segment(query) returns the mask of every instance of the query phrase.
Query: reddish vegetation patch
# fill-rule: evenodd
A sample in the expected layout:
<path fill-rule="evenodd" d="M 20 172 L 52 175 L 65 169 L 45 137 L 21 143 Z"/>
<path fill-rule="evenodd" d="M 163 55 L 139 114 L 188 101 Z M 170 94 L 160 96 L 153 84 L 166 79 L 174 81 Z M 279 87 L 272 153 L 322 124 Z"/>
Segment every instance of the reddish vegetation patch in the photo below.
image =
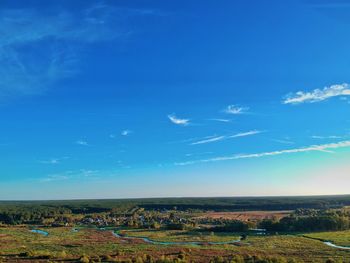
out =
<path fill-rule="evenodd" d="M 270 219 L 274 218 L 279 219 L 285 217 L 292 213 L 294 211 L 243 211 L 239 212 L 208 212 L 198 217 L 199 218 L 225 219 L 237 220 L 246 221 L 250 220 L 253 221 L 255 220 Z"/>
<path fill-rule="evenodd" d="M 104 231 L 90 229 L 88 230 L 82 230 L 84 231 L 84 235 L 83 236 L 80 240 L 84 239 L 86 241 L 84 242 L 100 243 L 104 243 L 114 241 L 116 240 L 111 231 L 106 230 Z"/>
<path fill-rule="evenodd" d="M 234 252 L 227 251 L 223 249 L 205 249 L 205 250 L 197 248 L 187 248 L 175 246 L 163 246 L 165 247 L 160 247 L 145 249 L 139 252 L 128 254 L 127 253 L 123 256 L 116 256 L 117 259 L 122 260 L 126 260 L 131 258 L 135 258 L 139 256 L 141 257 L 146 254 L 150 255 L 156 259 L 165 256 L 173 259 L 177 258 L 181 254 L 185 254 L 186 262 L 190 262 L 207 263 L 212 258 L 219 256 L 228 257 L 233 256 Z"/>

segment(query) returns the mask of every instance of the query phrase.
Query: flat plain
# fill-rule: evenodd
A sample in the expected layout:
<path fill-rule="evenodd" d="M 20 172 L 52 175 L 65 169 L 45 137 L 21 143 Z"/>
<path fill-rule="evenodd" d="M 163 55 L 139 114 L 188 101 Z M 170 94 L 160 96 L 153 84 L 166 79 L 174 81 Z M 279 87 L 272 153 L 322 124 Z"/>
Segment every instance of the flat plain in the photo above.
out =
<path fill-rule="evenodd" d="M 350 196 L 341 197 L 334 197 L 242 199 L 228 198 L 187 199 L 97 200 L 41 202 L 0 202 L 0 262 L 150 262 L 219 262 L 223 263 L 246 262 L 254 263 L 303 262 L 350 262 L 350 238 L 349 209 L 346 205 L 350 202 Z"/>

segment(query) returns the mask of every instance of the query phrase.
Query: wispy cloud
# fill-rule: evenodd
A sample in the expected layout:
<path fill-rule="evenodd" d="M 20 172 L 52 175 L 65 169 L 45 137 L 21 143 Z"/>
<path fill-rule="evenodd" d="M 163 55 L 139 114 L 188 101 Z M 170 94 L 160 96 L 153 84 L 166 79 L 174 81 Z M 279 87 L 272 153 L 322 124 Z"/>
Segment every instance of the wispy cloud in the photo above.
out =
<path fill-rule="evenodd" d="M 308 152 L 316 151 L 327 152 L 331 152 L 332 149 L 345 148 L 350 147 L 350 141 L 342 141 L 334 143 L 318 145 L 313 145 L 306 147 L 297 148 L 268 152 L 257 153 L 249 154 L 239 154 L 228 156 L 224 156 L 207 159 L 197 160 L 192 161 L 180 162 L 175 163 L 175 165 L 179 165 L 181 166 L 201 163 L 205 163 L 223 161 L 243 159 L 253 158 L 257 158 L 269 156 L 274 156 L 278 155 L 295 153 Z"/>
<path fill-rule="evenodd" d="M 43 178 L 40 178 L 39 181 L 42 182 L 46 182 L 59 181 L 75 179 L 83 179 L 89 177 L 94 177 L 98 176 L 100 171 L 96 170 L 82 169 L 74 171 L 65 171 L 60 173 L 50 174 Z"/>
<path fill-rule="evenodd" d="M 49 175 L 47 177 L 43 178 L 40 179 L 41 182 L 48 182 L 57 181 L 68 180 L 70 177 L 66 175 L 62 174 L 53 174 Z"/>
<path fill-rule="evenodd" d="M 190 143 L 196 141 L 207 139 L 208 139 L 216 136 L 205 136 L 207 137 L 202 138 L 204 137 L 195 137 L 181 140 L 171 141 L 167 143 L 169 144 L 185 143 Z"/>
<path fill-rule="evenodd" d="M 46 164 L 50 164 L 54 165 L 59 164 L 64 160 L 66 160 L 70 158 L 67 156 L 64 157 L 58 158 L 52 158 L 45 160 L 40 160 L 39 163 Z"/>
<path fill-rule="evenodd" d="M 227 119 L 215 118 L 211 118 L 213 119 L 209 119 L 207 120 L 220 122 L 227 123 L 231 122 L 231 120 Z"/>
<path fill-rule="evenodd" d="M 213 152 L 209 151 L 208 152 L 204 152 L 194 153 L 189 153 L 185 154 L 186 157 L 190 157 L 200 155 L 204 155 L 213 154 Z"/>
<path fill-rule="evenodd" d="M 229 138 L 233 138 L 242 137 L 254 135 L 258 134 L 263 132 L 264 131 L 255 130 L 251 130 L 253 131 L 244 132 L 229 136 L 227 137 Z"/>
<path fill-rule="evenodd" d="M 127 130 L 123 130 L 118 134 L 120 135 L 116 134 L 111 134 L 108 136 L 112 139 L 114 139 L 118 137 L 119 136 L 123 136 L 125 137 L 130 135 L 134 132 L 133 131 L 126 129 Z"/>
<path fill-rule="evenodd" d="M 56 158 L 51 158 L 53 159 L 39 161 L 40 163 L 47 164 L 58 164 L 60 163 L 60 159 Z"/>
<path fill-rule="evenodd" d="M 277 142 L 283 144 L 296 144 L 292 141 L 287 139 L 271 139 L 271 141 Z"/>
<path fill-rule="evenodd" d="M 322 136 L 314 135 L 312 136 L 311 137 L 311 138 L 316 139 L 340 139 L 344 137 L 332 135 L 328 136 Z"/>
<path fill-rule="evenodd" d="M 84 140 L 77 140 L 75 143 L 79 145 L 85 146 L 89 146 L 88 142 Z"/>
<path fill-rule="evenodd" d="M 118 8 L 101 4 L 97 4 L 85 9 L 64 9 L 42 10 L 31 8 L 0 9 L 0 99 L 9 98 L 18 96 L 39 94 L 58 81 L 79 73 L 79 63 L 82 55 L 81 50 L 91 44 L 106 41 L 128 37 L 130 31 L 127 27 L 125 22 L 135 16 L 156 15 L 150 10 L 139 10 Z"/>
<path fill-rule="evenodd" d="M 227 138 L 227 136 L 214 136 L 212 137 L 211 137 L 207 139 L 205 139 L 191 143 L 191 145 L 196 145 L 209 143 L 221 141 Z"/>
<path fill-rule="evenodd" d="M 79 177 L 92 177 L 98 175 L 100 171 L 98 170 L 84 169 L 80 169 L 82 170 L 78 170 L 80 171 L 75 174 L 75 175 Z"/>
<path fill-rule="evenodd" d="M 60 162 L 60 160 L 58 159 L 52 159 L 45 161 L 41 161 L 41 163 L 52 164 L 59 164 Z"/>
<path fill-rule="evenodd" d="M 235 105 L 228 105 L 224 110 L 225 113 L 230 114 L 236 115 L 241 114 L 247 113 L 249 111 L 249 107 L 243 107 Z"/>
<path fill-rule="evenodd" d="M 191 143 L 191 145 L 196 145 L 209 143 L 221 141 L 232 138 L 236 138 L 250 136 L 262 133 L 262 131 L 254 130 L 251 131 L 239 133 L 232 135 L 215 136 L 207 137 L 201 140 L 194 142 Z"/>
<path fill-rule="evenodd" d="M 342 96 L 350 96 L 350 88 L 348 84 L 344 83 L 345 84 L 335 85 L 330 86 L 322 89 L 316 89 L 310 92 L 298 91 L 298 92 L 287 95 L 285 99 L 283 100 L 283 104 L 294 104 L 309 103 L 313 103 L 323 101 L 329 99 L 333 97 Z"/>
<path fill-rule="evenodd" d="M 128 136 L 133 132 L 130 130 L 123 130 L 121 133 L 122 136 Z"/>
<path fill-rule="evenodd" d="M 168 117 L 171 122 L 177 125 L 179 125 L 186 126 L 190 124 L 190 120 L 189 119 L 179 118 L 175 116 L 177 115 L 173 114 L 169 114 Z"/>

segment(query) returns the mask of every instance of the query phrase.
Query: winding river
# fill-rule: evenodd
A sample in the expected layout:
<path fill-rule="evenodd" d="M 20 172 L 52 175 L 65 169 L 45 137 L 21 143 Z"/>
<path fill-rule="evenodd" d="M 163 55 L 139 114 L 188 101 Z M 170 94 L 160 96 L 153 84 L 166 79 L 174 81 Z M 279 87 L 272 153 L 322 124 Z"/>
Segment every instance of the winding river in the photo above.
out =
<path fill-rule="evenodd" d="M 112 233 L 115 237 L 119 238 L 128 239 L 141 240 L 145 242 L 145 243 L 161 245 L 203 245 L 207 244 L 212 245 L 235 244 L 241 242 L 242 238 L 241 236 L 240 239 L 220 242 L 200 242 L 190 241 L 176 242 L 172 242 L 156 241 L 151 239 L 147 237 L 139 237 L 127 236 L 123 236 L 118 233 L 114 231 L 112 231 Z M 322 242 L 326 245 L 333 248 L 341 249 L 346 250 L 350 250 L 350 247 L 337 245 L 329 241 L 322 241 L 317 239 L 317 240 Z"/>
<path fill-rule="evenodd" d="M 309 236 L 303 235 L 300 237 L 304 237 L 305 238 L 314 240 L 319 241 L 330 247 L 344 250 L 350 250 L 350 246 L 343 246 L 337 245 L 330 241 L 318 238 L 311 237 Z"/>
<path fill-rule="evenodd" d="M 112 231 L 112 233 L 115 237 L 119 238 L 128 239 L 141 240 L 145 242 L 146 243 L 160 245 L 203 245 L 205 244 L 214 245 L 233 244 L 241 242 L 241 238 L 237 240 L 233 240 L 220 242 L 208 242 L 200 241 L 202 242 L 194 241 L 187 241 L 175 242 L 171 242 L 159 241 L 153 240 L 147 237 L 137 237 L 127 236 L 123 236 L 118 233 L 114 231 Z"/>
<path fill-rule="evenodd" d="M 30 230 L 30 232 L 40 234 L 44 236 L 48 236 L 50 234 L 47 232 L 42 230 L 34 229 L 32 230 Z"/>
<path fill-rule="evenodd" d="M 203 245 L 207 244 L 212 245 L 236 244 L 240 242 L 241 242 L 242 238 L 241 236 L 240 239 L 227 241 L 217 242 L 194 241 L 187 241 L 173 242 L 159 241 L 153 240 L 147 237 L 137 237 L 120 235 L 117 231 L 112 231 L 112 233 L 115 237 L 123 239 L 128 239 L 141 240 L 145 242 L 145 243 L 159 245 Z M 322 242 L 326 245 L 330 247 L 345 250 L 350 250 L 350 246 L 340 246 L 333 243 L 329 241 L 323 241 L 318 239 L 312 238 L 311 239 L 317 240 Z M 31 229 L 30 232 L 38 234 L 45 236 L 49 236 L 49 233 L 45 231 L 37 229 Z M 77 232 L 79 230 L 75 228 L 72 229 L 73 232 Z M 305 238 L 309 238 L 311 237 L 307 237 Z M 105 229 L 100 229 L 103 230 Z"/>
<path fill-rule="evenodd" d="M 329 241 L 324 241 L 323 243 L 327 245 L 328 246 L 335 248 L 346 250 L 350 250 L 350 247 L 344 246 L 340 246 L 336 245 L 333 243 Z"/>

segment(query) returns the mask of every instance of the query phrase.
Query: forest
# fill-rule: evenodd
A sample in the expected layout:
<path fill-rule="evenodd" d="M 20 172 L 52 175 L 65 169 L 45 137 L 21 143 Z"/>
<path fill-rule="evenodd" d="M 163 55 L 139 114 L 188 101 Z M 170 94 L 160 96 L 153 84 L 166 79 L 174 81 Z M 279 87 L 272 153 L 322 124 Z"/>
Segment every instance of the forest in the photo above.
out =
<path fill-rule="evenodd" d="M 253 228 L 258 228 L 273 232 L 327 231 L 346 230 L 350 228 L 350 211 L 342 208 L 350 204 L 350 196 L 319 196 L 317 197 L 297 197 L 239 198 L 183 198 L 149 199 L 103 200 L 44 201 L 12 202 L 0 202 L 0 224 L 7 225 L 19 225 L 24 224 L 31 225 L 64 226 L 78 224 L 86 225 L 123 226 L 143 228 L 187 229 L 195 228 L 199 225 L 211 225 L 205 228 L 214 231 L 246 231 Z M 197 214 L 212 211 L 249 211 L 251 210 L 263 211 L 268 210 L 289 210 L 294 212 L 282 218 L 272 218 L 260 220 L 240 220 L 201 218 L 196 218 Z"/>

